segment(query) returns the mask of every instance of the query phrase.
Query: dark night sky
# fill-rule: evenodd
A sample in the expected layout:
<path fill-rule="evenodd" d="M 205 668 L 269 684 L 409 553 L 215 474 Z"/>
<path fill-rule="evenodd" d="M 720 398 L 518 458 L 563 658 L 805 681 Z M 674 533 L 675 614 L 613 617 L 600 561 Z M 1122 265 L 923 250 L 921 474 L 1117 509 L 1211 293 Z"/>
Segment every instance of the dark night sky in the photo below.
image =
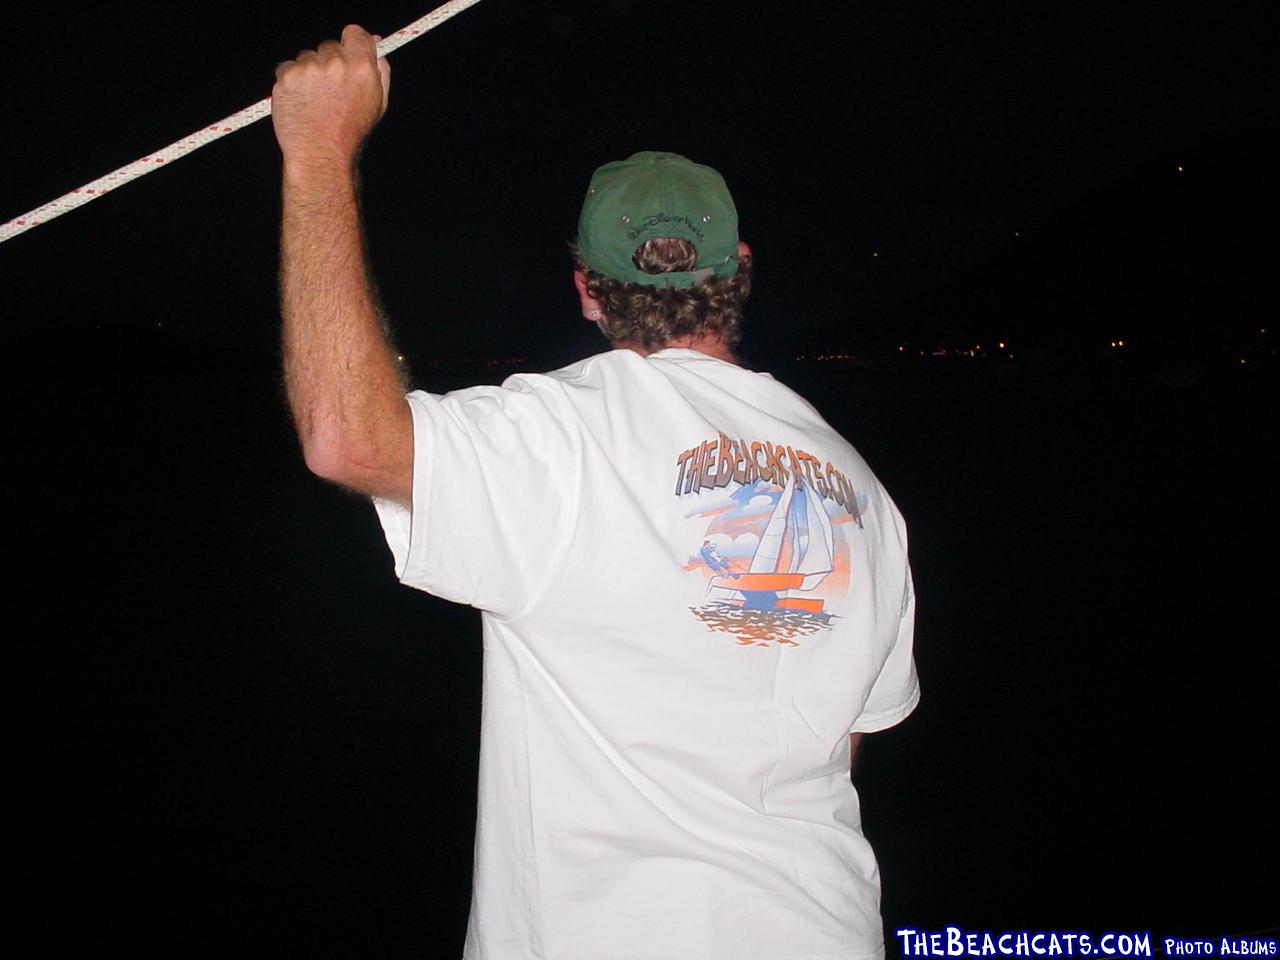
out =
<path fill-rule="evenodd" d="M 532 352 L 564 339 L 569 354 L 596 346 L 576 322 L 563 251 L 591 168 L 637 149 L 672 148 L 720 168 L 734 189 L 758 266 L 754 336 L 762 343 L 809 341 L 925 293 L 1002 250 L 1054 210 L 1152 163 L 1276 123 L 1275 72 L 1267 67 L 1275 17 L 1267 4 L 1009 5 L 987 3 L 750 5 L 722 2 L 528 2 L 487 0 L 395 55 L 392 107 L 364 158 L 367 212 L 377 276 L 403 345 L 414 355 Z M 0 70 L 0 96 L 8 131 L 0 215 L 9 218 L 267 94 L 273 64 L 357 21 L 384 34 L 422 15 L 421 2 L 34 5 L 17 13 Z M 276 336 L 273 296 L 277 158 L 267 121 L 0 248 L 8 302 L 5 334 L 96 324 L 163 322 L 192 336 L 269 352 Z"/>

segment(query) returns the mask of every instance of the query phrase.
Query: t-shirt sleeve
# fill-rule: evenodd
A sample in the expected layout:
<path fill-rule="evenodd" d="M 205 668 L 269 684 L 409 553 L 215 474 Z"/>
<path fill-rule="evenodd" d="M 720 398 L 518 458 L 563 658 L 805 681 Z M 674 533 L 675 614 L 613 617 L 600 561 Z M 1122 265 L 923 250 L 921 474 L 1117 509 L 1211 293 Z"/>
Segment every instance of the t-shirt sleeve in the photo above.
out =
<path fill-rule="evenodd" d="M 872 688 L 862 712 L 851 728 L 850 733 L 866 733 L 884 730 L 898 723 L 910 714 L 919 702 L 920 694 L 913 654 L 915 596 L 911 573 L 908 567 L 900 615 L 893 644 Z"/>
<path fill-rule="evenodd" d="M 468 604 L 509 619 L 532 607 L 558 570 L 568 538 L 571 506 L 577 499 L 579 441 L 554 390 L 485 386 L 439 395 L 416 391 L 407 396 L 413 419 L 414 456 L 411 509 L 375 497 L 374 502 L 400 582 L 452 601 Z"/>

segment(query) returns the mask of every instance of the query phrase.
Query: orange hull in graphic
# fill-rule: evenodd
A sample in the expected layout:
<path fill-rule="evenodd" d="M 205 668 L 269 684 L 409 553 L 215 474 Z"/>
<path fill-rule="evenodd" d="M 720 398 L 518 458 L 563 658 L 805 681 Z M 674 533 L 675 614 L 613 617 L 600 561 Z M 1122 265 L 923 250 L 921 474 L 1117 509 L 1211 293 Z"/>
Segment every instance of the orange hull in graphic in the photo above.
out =
<path fill-rule="evenodd" d="M 745 573 L 728 580 L 722 578 L 721 582 L 725 585 L 741 591 L 781 591 L 800 587 L 804 579 L 804 574 L 796 573 Z"/>

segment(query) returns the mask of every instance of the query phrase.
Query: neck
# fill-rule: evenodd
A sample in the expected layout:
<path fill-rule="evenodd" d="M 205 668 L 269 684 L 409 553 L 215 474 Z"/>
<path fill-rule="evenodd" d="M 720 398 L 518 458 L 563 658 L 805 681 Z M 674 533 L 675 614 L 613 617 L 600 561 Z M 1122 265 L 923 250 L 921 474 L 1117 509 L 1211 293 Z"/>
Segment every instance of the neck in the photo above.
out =
<path fill-rule="evenodd" d="M 720 339 L 707 336 L 698 337 L 688 336 L 672 339 L 662 346 L 651 350 L 639 342 L 631 340 L 612 340 L 612 346 L 616 349 L 628 349 L 642 356 L 647 356 L 662 349 L 673 348 L 681 348 L 693 350 L 709 356 L 736 365 L 740 363 L 730 346 Z"/>

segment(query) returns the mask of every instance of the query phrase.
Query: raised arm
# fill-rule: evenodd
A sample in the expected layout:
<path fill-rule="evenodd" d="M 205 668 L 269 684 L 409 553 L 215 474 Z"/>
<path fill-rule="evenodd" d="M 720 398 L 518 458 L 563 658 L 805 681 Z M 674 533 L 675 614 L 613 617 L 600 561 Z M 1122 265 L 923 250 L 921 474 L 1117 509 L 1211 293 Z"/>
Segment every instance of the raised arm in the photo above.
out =
<path fill-rule="evenodd" d="M 283 161 L 280 291 L 283 322 L 283 367 L 288 400 L 308 468 L 319 475 L 360 492 L 410 504 L 413 448 L 412 427 L 401 369 L 389 343 L 369 277 L 358 203 L 356 165 L 361 147 L 386 108 L 390 79 L 389 64 L 376 56 L 375 38 L 356 25 L 345 27 L 341 42 L 329 41 L 277 67 L 271 114 Z"/>

